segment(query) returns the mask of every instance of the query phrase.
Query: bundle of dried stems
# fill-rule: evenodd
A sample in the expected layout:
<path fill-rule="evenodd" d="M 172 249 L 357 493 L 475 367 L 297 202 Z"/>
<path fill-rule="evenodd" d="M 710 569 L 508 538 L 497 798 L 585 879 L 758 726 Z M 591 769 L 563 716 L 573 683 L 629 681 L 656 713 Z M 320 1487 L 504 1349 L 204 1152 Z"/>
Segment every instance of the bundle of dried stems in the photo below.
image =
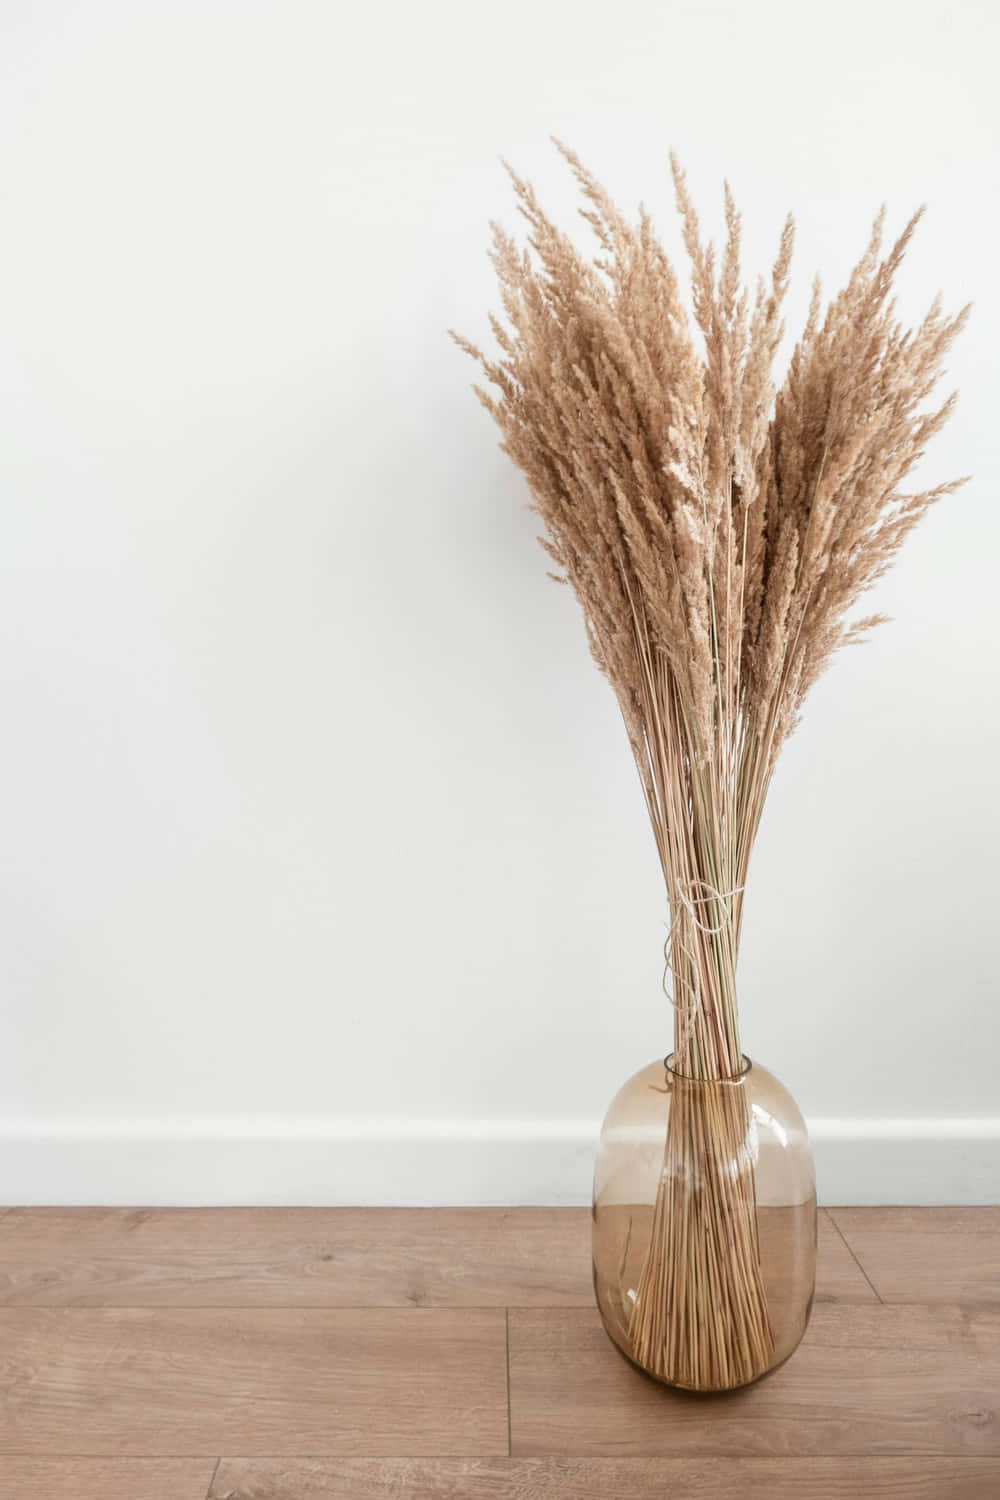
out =
<path fill-rule="evenodd" d="M 542 212 L 531 186 L 510 171 L 530 250 L 494 224 L 492 253 L 507 321 L 491 318 L 498 358 L 455 336 L 480 363 L 495 393 L 476 392 L 503 432 L 503 448 L 525 474 L 546 533 L 543 544 L 582 605 L 593 656 L 617 695 L 642 783 L 669 896 L 675 1070 L 699 1079 L 734 1078 L 742 1068 L 735 977 L 747 867 L 778 751 L 797 721 L 804 696 L 838 647 L 861 638 L 882 616 L 846 622 L 845 613 L 889 565 L 907 532 L 934 501 L 956 489 L 961 479 L 913 493 L 899 487 L 954 403 L 924 409 L 947 350 L 967 316 L 945 317 L 937 300 L 915 330 L 900 326 L 889 294 L 920 214 L 916 213 L 887 252 L 882 251 L 883 214 L 843 290 L 822 311 L 819 284 L 780 389 L 772 375 L 792 254 L 793 224 L 786 221 L 771 276 L 749 294 L 740 267 L 740 217 L 725 187 L 725 244 L 719 257 L 702 235 L 681 168 L 671 159 L 690 272 L 694 331 L 675 274 L 644 209 L 630 223 L 571 151 L 557 142 L 578 183 L 599 249 L 592 262 Z M 706 1389 L 743 1383 L 768 1367 L 770 1335 L 757 1253 L 753 1160 L 745 1137 L 745 1090 L 684 1091 L 671 1112 L 663 1187 L 630 1328 L 638 1362 L 674 1382 Z"/>

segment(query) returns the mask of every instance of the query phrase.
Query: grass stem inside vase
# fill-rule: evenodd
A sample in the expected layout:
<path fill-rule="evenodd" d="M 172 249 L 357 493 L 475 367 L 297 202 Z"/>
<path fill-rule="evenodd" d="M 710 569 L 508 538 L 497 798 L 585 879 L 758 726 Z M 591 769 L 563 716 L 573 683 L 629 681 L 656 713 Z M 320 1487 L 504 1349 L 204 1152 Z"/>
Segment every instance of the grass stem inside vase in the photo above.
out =
<path fill-rule="evenodd" d="M 648 1244 L 635 1300 L 630 1307 L 628 1330 L 634 1361 L 668 1383 L 699 1391 L 728 1389 L 751 1382 L 771 1368 L 774 1348 L 761 1269 L 749 1094 L 740 1081 L 695 1080 L 673 1075 L 672 1102 L 666 1136 L 666 1155 L 656 1197 Z"/>

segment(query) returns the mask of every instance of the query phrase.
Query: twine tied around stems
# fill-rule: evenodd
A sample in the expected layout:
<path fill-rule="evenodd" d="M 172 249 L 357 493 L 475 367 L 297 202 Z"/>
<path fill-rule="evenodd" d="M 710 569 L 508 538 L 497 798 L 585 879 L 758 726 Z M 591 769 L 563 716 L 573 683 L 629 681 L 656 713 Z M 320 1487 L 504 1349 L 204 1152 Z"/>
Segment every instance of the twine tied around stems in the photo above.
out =
<path fill-rule="evenodd" d="M 682 910 L 697 930 L 710 937 L 720 936 L 726 923 L 732 916 L 722 916 L 716 925 L 707 924 L 699 915 L 697 908 L 712 901 L 723 903 L 744 892 L 746 886 L 740 885 L 723 892 L 710 882 L 701 878 L 678 882 L 674 888 L 674 899 L 679 903 L 680 911 L 676 911 L 671 901 L 671 920 L 663 947 L 664 967 L 661 986 L 671 1006 L 684 1017 L 679 1045 L 686 1043 L 701 1005 L 700 990 L 695 989 L 691 1001 L 680 1001 L 674 992 L 671 975 L 672 967 L 672 951 Z M 694 965 L 694 955 L 681 943 L 682 950 Z M 693 894 L 699 887 L 706 893 L 701 895 Z"/>

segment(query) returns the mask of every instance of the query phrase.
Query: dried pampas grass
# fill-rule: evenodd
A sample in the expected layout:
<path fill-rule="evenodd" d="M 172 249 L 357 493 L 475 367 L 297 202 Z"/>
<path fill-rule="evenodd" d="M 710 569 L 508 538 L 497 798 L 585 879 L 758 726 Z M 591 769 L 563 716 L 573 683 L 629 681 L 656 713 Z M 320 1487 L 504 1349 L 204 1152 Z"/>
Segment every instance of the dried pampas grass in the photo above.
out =
<path fill-rule="evenodd" d="M 672 158 L 675 193 L 691 270 L 692 327 L 676 275 L 644 209 L 629 222 L 571 150 L 557 142 L 579 185 L 598 254 L 588 261 L 544 213 L 530 185 L 509 171 L 530 248 L 494 225 L 492 253 L 505 317 L 490 319 L 499 353 L 491 358 L 457 334 L 457 342 L 480 363 L 491 389 L 476 392 L 503 432 L 503 448 L 526 475 L 558 579 L 571 584 L 582 606 L 592 653 L 617 695 L 641 779 L 667 887 L 671 916 L 668 956 L 675 1010 L 674 1069 L 698 1079 L 734 1078 L 743 1068 L 734 981 L 747 868 L 776 757 L 798 719 L 805 694 L 839 647 L 861 639 L 881 618 L 847 619 L 851 607 L 890 564 L 906 534 L 933 502 L 958 488 L 961 479 L 910 493 L 904 479 L 951 411 L 954 397 L 928 407 L 946 352 L 967 317 L 944 315 L 938 300 L 913 330 L 897 321 L 892 282 L 921 215 L 916 213 L 888 249 L 883 249 L 883 214 L 844 288 L 823 309 L 819 284 L 780 389 L 773 377 L 792 253 L 793 224 L 786 221 L 770 276 L 749 292 L 740 271 L 740 215 L 725 188 L 725 242 L 718 256 L 702 234 L 681 168 Z M 742 1382 L 767 1367 L 769 1334 L 756 1257 L 752 1160 L 735 1175 L 724 1167 L 742 1125 L 707 1109 L 697 1134 L 720 1154 L 708 1196 L 660 1206 L 643 1277 L 648 1289 L 664 1283 L 664 1261 L 693 1254 L 704 1267 L 702 1318 L 657 1305 L 653 1295 L 640 1296 L 633 1311 L 635 1347 L 647 1369 L 703 1388 Z M 683 1111 L 673 1112 L 668 1154 L 694 1150 Z"/>

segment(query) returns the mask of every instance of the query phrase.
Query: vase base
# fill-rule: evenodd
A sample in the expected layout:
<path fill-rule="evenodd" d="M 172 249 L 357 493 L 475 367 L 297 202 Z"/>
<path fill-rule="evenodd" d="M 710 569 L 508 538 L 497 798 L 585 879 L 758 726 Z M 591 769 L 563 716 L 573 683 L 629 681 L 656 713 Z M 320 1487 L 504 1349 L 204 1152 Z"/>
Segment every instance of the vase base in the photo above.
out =
<path fill-rule="evenodd" d="M 748 1380 L 710 1387 L 669 1379 L 646 1367 L 632 1352 L 627 1311 L 652 1232 L 653 1210 L 649 1204 L 605 1205 L 594 1225 L 595 1296 L 605 1330 L 622 1357 L 660 1385 L 694 1394 L 719 1394 L 752 1386 L 785 1363 L 798 1346 L 811 1312 L 814 1269 L 816 1209 L 813 1198 L 803 1204 L 756 1208 L 756 1217 L 769 1319 L 774 1339 L 774 1353 L 767 1366 Z M 620 1260 L 621 1278 L 614 1287 L 596 1275 L 596 1268 L 624 1245 L 626 1249 Z"/>
<path fill-rule="evenodd" d="M 696 1386 L 668 1379 L 647 1368 L 633 1356 L 630 1349 L 602 1319 L 604 1329 L 617 1354 L 643 1377 L 662 1389 L 697 1398 L 711 1398 L 746 1390 L 766 1380 L 788 1362 L 799 1347 L 797 1342 L 765 1369 L 750 1379 L 738 1384 L 713 1387 Z M 806 1314 L 807 1320 L 811 1307 L 811 1302 Z"/>

